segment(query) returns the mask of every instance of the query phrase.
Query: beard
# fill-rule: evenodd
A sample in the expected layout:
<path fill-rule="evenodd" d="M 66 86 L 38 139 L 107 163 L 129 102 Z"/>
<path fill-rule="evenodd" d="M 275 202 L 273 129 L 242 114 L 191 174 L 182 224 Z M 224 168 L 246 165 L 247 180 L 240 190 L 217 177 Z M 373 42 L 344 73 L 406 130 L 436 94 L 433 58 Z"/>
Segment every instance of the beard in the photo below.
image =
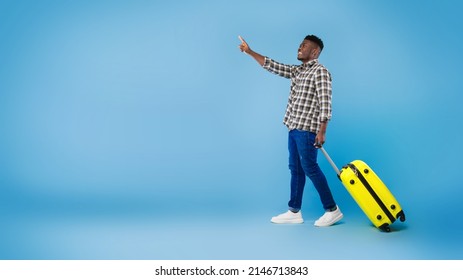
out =
<path fill-rule="evenodd" d="M 303 54 L 305 53 L 300 53 L 298 52 L 297 58 L 299 61 L 303 61 L 307 60 L 307 57 L 305 56 L 308 56 Z"/>
<path fill-rule="evenodd" d="M 302 62 L 306 61 L 307 59 L 300 55 L 298 55 L 297 57 L 297 61 L 298 60 Z"/>

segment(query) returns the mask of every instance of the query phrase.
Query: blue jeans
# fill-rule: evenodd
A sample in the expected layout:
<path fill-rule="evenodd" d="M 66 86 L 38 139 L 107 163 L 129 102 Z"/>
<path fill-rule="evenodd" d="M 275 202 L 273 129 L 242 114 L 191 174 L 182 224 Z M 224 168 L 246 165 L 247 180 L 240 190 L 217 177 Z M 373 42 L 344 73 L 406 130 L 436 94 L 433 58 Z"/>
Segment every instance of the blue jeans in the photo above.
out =
<path fill-rule="evenodd" d="M 306 180 L 306 176 L 310 178 L 318 193 L 324 209 L 327 210 L 335 207 L 336 205 L 324 174 L 317 163 L 317 157 L 318 149 L 314 147 L 314 145 L 316 134 L 311 132 L 294 129 L 296 130 L 290 130 L 288 139 L 289 159 L 289 168 L 291 172 L 291 189 L 290 200 L 288 204 L 290 210 L 297 211 L 301 209 L 303 193 Z"/>

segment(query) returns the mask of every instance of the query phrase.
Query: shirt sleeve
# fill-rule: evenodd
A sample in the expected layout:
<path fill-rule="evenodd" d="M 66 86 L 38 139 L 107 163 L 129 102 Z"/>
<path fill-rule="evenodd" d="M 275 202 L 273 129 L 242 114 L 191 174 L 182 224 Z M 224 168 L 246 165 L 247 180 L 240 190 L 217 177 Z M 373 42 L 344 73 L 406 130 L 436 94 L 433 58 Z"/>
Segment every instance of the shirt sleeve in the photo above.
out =
<path fill-rule="evenodd" d="M 331 75 L 327 69 L 322 68 L 317 71 L 316 76 L 316 91 L 318 98 L 320 106 L 320 121 L 325 122 L 331 120 L 332 114 L 332 80 Z"/>
<path fill-rule="evenodd" d="M 292 65 L 283 64 L 275 61 L 274 60 L 267 57 L 265 57 L 263 68 L 272 73 L 288 79 L 292 77 L 292 74 L 294 66 Z"/>

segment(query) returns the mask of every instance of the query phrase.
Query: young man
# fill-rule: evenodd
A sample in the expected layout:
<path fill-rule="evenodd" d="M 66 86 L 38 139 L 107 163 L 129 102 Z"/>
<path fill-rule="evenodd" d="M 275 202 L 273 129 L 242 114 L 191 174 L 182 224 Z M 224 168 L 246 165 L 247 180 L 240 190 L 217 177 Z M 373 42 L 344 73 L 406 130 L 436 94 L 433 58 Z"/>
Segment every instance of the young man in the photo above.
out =
<path fill-rule="evenodd" d="M 315 222 L 315 226 L 323 227 L 332 225 L 342 219 L 343 215 L 334 200 L 326 179 L 317 162 L 317 148 L 325 143 L 327 124 L 331 117 L 332 108 L 331 103 L 332 88 L 331 83 L 331 75 L 327 69 L 317 61 L 324 45 L 321 39 L 313 35 L 307 35 L 298 48 L 297 59 L 303 63 L 299 65 L 290 65 L 279 63 L 252 50 L 244 39 L 240 37 L 241 42 L 239 46 L 240 50 L 254 58 L 262 67 L 270 72 L 291 80 L 290 92 L 283 123 L 289 128 L 288 144 L 289 154 L 289 168 L 291 173 L 289 210 L 271 219 L 272 223 L 303 223 L 301 211 L 303 193 L 306 180 L 306 176 L 310 178 L 320 196 L 320 200 L 326 213 Z"/>

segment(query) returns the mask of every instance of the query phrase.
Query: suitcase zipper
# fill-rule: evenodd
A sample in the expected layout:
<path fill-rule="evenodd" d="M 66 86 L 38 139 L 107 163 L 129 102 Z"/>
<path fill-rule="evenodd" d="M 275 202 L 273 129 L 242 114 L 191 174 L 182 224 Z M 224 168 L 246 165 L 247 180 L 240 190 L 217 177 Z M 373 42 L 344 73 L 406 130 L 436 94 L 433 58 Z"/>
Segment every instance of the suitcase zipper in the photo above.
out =
<path fill-rule="evenodd" d="M 395 220 L 396 220 L 392 214 L 387 207 L 379 197 L 368 182 L 363 175 L 354 164 L 348 163 L 350 164 L 347 164 L 353 171 L 374 199 L 386 215 L 391 221 L 392 224 Z"/>

